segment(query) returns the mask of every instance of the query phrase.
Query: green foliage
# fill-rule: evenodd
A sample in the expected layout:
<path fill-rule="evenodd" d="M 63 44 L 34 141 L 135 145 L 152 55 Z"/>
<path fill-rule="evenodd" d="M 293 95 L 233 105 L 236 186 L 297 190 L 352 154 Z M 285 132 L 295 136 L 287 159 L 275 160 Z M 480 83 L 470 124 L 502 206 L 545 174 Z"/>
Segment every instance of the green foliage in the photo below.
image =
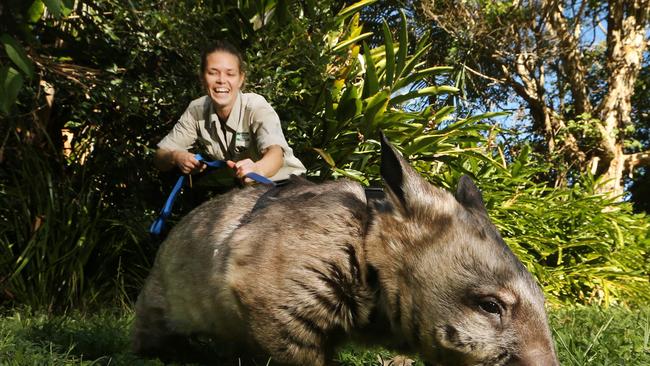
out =
<path fill-rule="evenodd" d="M 0 250 L 0 299 L 58 310 L 72 306 L 131 301 L 150 265 L 155 247 L 146 239 L 146 230 L 175 177 L 160 176 L 150 163 L 154 145 L 171 127 L 188 103 L 201 94 L 197 76 L 200 49 L 211 40 L 225 36 L 241 46 L 248 58 L 247 89 L 265 95 L 279 112 L 289 141 L 315 180 L 347 176 L 369 185 L 379 182 L 377 131 L 381 128 L 428 181 L 451 188 L 463 172 L 473 175 L 484 192 L 489 211 L 510 246 L 538 278 L 553 302 L 630 303 L 648 301 L 648 217 L 631 213 L 628 204 L 617 204 L 594 195 L 592 178 L 573 176 L 567 188 L 550 188 L 546 179 L 557 169 L 517 144 L 508 145 L 506 155 L 496 143 L 500 138 L 488 123 L 500 114 L 464 115 L 452 103 L 459 90 L 449 84 L 451 68 L 431 65 L 428 59 L 437 39 L 411 30 L 404 13 L 398 14 L 399 22 L 380 24 L 372 40 L 357 11 L 375 1 L 365 0 L 345 7 L 337 2 L 292 1 L 188 2 L 110 1 L 81 3 L 73 10 L 70 1 L 7 2 L 15 17 L 1 13 L 0 90 Z M 61 129 L 73 134 L 70 153 L 64 156 Z M 53 108 L 47 109 L 45 85 L 51 85 L 55 91 Z M 591 119 L 585 115 L 571 129 Z M 592 126 L 582 132 L 591 137 Z M 506 11 L 496 5 L 494 14 Z"/>
<path fill-rule="evenodd" d="M 647 216 L 633 213 L 629 203 L 619 203 L 594 193 L 596 182 L 588 177 L 582 177 L 569 186 L 553 188 L 540 178 L 553 168 L 525 147 L 508 163 L 497 155 L 491 164 L 466 161 L 467 169 L 474 172 L 478 183 L 485 193 L 486 205 L 494 222 L 511 248 L 536 276 L 544 288 L 548 298 L 553 302 L 605 304 L 622 303 L 642 303 L 650 300 L 650 286 L 647 275 L 650 271 L 648 256 L 650 248 L 650 221 Z"/>
<path fill-rule="evenodd" d="M 429 85 L 432 77 L 451 71 L 446 67 L 427 67 L 423 57 L 428 47 L 428 37 L 422 37 L 417 43 L 413 52 L 409 52 L 409 44 L 406 18 L 403 13 L 397 42 L 386 24 L 384 28 L 384 44 L 371 49 L 367 44 L 356 41 L 361 33 L 358 16 L 352 18 L 340 38 L 340 44 L 333 48 L 339 52 L 331 87 L 321 96 L 318 115 L 321 121 L 312 132 L 313 145 L 322 159 L 311 164 L 315 177 L 344 176 L 367 183 L 378 180 L 378 150 L 377 131 L 381 130 L 413 160 L 449 161 L 452 156 L 477 155 L 476 146 L 465 148 L 467 142 L 479 140 L 480 132 L 487 129 L 486 125 L 478 123 L 484 116 L 462 119 L 450 122 L 455 116 L 453 107 L 433 103 L 419 111 L 409 111 L 409 105 L 419 103 L 423 100 L 434 101 L 442 95 L 456 93 L 455 87 L 443 85 Z M 363 58 L 357 57 L 363 48 Z"/>
<path fill-rule="evenodd" d="M 508 245 L 537 277 L 552 302 L 602 304 L 650 302 L 648 251 L 650 247 L 650 221 L 646 216 L 633 214 L 630 206 L 595 194 L 596 182 L 590 176 L 575 177 L 571 185 L 557 188 L 549 187 L 546 177 L 556 168 L 524 146 L 519 151 L 509 150 L 507 155 L 503 153 L 504 147 L 495 145 L 500 136 L 484 121 L 500 115 L 496 113 L 460 118 L 453 107 L 432 103 L 416 112 L 408 111 L 408 104 L 419 98 L 457 92 L 454 87 L 427 84 L 430 76 L 449 71 L 446 67 L 426 68 L 421 58 L 426 53 L 428 41 L 422 38 L 411 53 L 406 46 L 408 34 L 405 18 L 399 30 L 399 42 L 395 42 L 389 28 L 384 26 L 384 44 L 372 49 L 363 43 L 363 58 L 356 58 L 361 47 L 354 42 L 347 43 L 348 53 L 344 55 L 321 112 L 322 122 L 314 138 L 322 147 L 316 148 L 322 159 L 317 175 L 328 176 L 328 167 L 334 177 L 345 176 L 368 184 L 378 180 L 378 143 L 374 136 L 380 128 L 423 175 L 435 184 L 454 189 L 461 174 L 472 174 L 485 193 L 488 210 Z M 348 26 L 347 37 L 354 38 L 360 31 L 353 18 Z"/>
<path fill-rule="evenodd" d="M 6 82 L 0 91 L 11 91 L 10 98 L 2 97 L 5 114 L 0 121 L 0 197 L 4 219 L 0 224 L 3 255 L 0 261 L 0 301 L 10 301 L 59 310 L 82 304 L 96 304 L 104 301 L 127 302 L 133 299 L 150 264 L 155 249 L 147 239 L 147 227 L 160 207 L 171 184 L 152 167 L 151 154 L 155 143 L 164 136 L 190 101 L 201 95 L 197 74 L 200 50 L 212 40 L 226 36 L 241 45 L 253 66 L 249 75 L 252 90 L 265 93 L 280 112 L 290 131 L 308 124 L 312 111 L 288 107 L 308 104 L 312 94 L 320 92 L 325 67 L 329 59 L 316 40 L 339 24 L 329 19 L 336 10 L 328 1 L 306 10 L 310 2 L 300 6 L 295 2 L 244 1 L 239 4 L 219 2 L 175 3 L 112 0 L 103 2 L 81 2 L 71 14 L 67 0 L 29 3 L 13 2 L 6 4 L 17 16 L 0 25 L 0 32 L 7 31 L 12 38 L 0 38 L 10 52 L 0 51 L 0 62 L 13 65 L 2 68 L 1 76 L 23 87 Z M 62 129 L 71 134 L 71 149 L 63 155 Z M 30 80 L 27 72 L 32 59 L 36 77 Z M 53 108 L 47 108 L 45 91 L 53 97 Z M 45 90 L 41 85 L 51 85 L 53 93 Z M 304 53 L 291 52 L 292 46 Z"/>
<path fill-rule="evenodd" d="M 111 209 L 102 192 L 96 189 L 83 167 L 78 167 L 81 171 L 70 176 L 64 175 L 56 162 L 46 161 L 38 153 L 25 149 L 19 161 L 7 162 L 6 168 L 12 173 L 0 187 L 0 215 L 3 223 L 0 227 L 0 249 L 3 254 L 0 264 L 0 272 L 3 276 L 0 282 L 0 293 L 17 303 L 30 304 L 39 308 L 56 309 L 62 306 L 79 306 L 110 302 L 127 297 L 125 291 L 136 292 L 124 286 L 125 279 L 143 278 L 147 270 L 141 266 L 146 263 L 152 252 L 142 247 L 147 243 L 143 233 L 145 225 L 140 214 L 127 221 Z"/>
<path fill-rule="evenodd" d="M 485 121 L 501 114 L 491 113 L 462 118 L 455 113 L 455 107 L 434 103 L 441 94 L 457 92 L 455 88 L 443 85 L 429 85 L 430 77 L 450 70 L 444 67 L 426 67 L 422 57 L 426 54 L 428 41 L 424 36 L 419 40 L 412 52 L 406 47 L 408 34 L 403 16 L 396 43 L 388 27 L 384 27 L 384 44 L 374 48 L 352 42 L 346 43 L 347 53 L 342 55 L 329 93 L 325 94 L 320 114 L 322 121 L 314 135 L 316 150 L 322 158 L 315 175 L 353 178 L 367 185 L 378 180 L 379 144 L 375 137 L 378 129 L 382 130 L 422 175 L 435 184 L 453 189 L 461 174 L 471 174 L 485 193 L 488 210 L 507 243 L 541 283 L 551 302 L 596 304 L 639 303 L 650 300 L 648 252 L 650 248 L 650 220 L 644 215 L 633 215 L 630 206 L 595 194 L 596 181 L 588 176 L 576 176 L 569 185 L 557 188 L 549 187 L 547 178 L 556 168 L 539 156 L 531 153 L 526 145 L 509 147 L 508 154 L 503 153 L 504 147 L 496 144 L 500 137 Z M 361 33 L 354 18 L 349 22 L 346 37 L 340 37 L 343 43 Z M 426 107 L 412 113 L 407 105 L 424 97 L 428 98 Z M 356 56 L 363 49 L 363 58 Z M 586 114 L 582 119 L 592 119 Z"/>
<path fill-rule="evenodd" d="M 33 3 L 32 7 L 37 6 L 35 7 L 41 8 L 40 4 L 44 3 L 49 11 L 56 17 L 60 17 L 69 15 L 72 11 L 74 4 L 74 0 L 37 0 Z"/>
<path fill-rule="evenodd" d="M 11 67 L 7 66 L 2 66 L 0 69 L 0 111 L 3 113 L 8 114 L 11 108 L 15 102 L 20 91 L 23 86 L 23 77 L 18 71 Z"/>
<path fill-rule="evenodd" d="M 34 77 L 34 71 L 33 66 L 31 62 L 28 58 L 24 50 L 20 44 L 12 37 L 4 33 L 0 38 L 5 51 L 10 60 L 29 78 Z"/>
<path fill-rule="evenodd" d="M 579 115 L 574 119 L 567 121 L 567 131 L 564 131 L 559 134 L 558 139 L 560 141 L 566 138 L 566 134 L 569 133 L 578 138 L 581 145 L 586 146 L 596 145 L 601 137 L 601 133 L 597 126 L 603 122 L 596 118 L 595 118 L 589 113 L 584 113 Z"/>
<path fill-rule="evenodd" d="M 24 78 L 31 79 L 34 77 L 34 68 L 32 63 L 27 56 L 23 48 L 14 38 L 7 34 L 0 35 L 0 43 L 2 44 L 7 56 L 21 72 L 8 65 L 4 65 L 4 62 L 0 64 L 0 112 L 6 115 L 9 114 L 11 108 L 16 101 L 17 97 L 23 86 L 24 82 Z"/>
<path fill-rule="evenodd" d="M 647 307 L 632 311 L 617 307 L 607 309 L 593 307 L 591 308 L 566 308 L 552 311 L 550 315 L 557 351 L 563 365 L 573 366 L 626 365 L 645 365 L 650 364 L 650 312 Z"/>

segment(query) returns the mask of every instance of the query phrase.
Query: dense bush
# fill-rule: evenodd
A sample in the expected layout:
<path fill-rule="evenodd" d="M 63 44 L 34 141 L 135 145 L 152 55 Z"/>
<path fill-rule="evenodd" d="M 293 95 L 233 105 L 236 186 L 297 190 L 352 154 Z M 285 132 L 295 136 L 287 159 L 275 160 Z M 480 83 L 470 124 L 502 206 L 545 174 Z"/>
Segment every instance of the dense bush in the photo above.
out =
<path fill-rule="evenodd" d="M 148 263 L 155 249 L 143 231 L 148 219 L 141 211 L 130 211 L 126 208 L 117 208 L 106 198 L 107 194 L 96 188 L 91 172 L 80 166 L 73 176 L 60 171 L 58 164 L 48 161 L 38 152 L 24 148 L 20 160 L 8 160 L 3 167 L 12 173 L 3 182 L 0 198 L 0 242 L 3 297 L 39 308 L 56 309 L 62 306 L 81 306 L 111 299 L 123 301 L 136 292 L 135 284 L 141 281 L 149 267 Z"/>
<path fill-rule="evenodd" d="M 551 302 L 610 305 L 615 303 L 640 304 L 650 302 L 650 286 L 649 281 L 650 219 L 644 214 L 633 213 L 631 204 L 610 199 L 595 193 L 596 182 L 589 175 L 574 177 L 572 183 L 559 187 L 550 187 L 547 178 L 554 167 L 541 156 L 531 153 L 526 143 L 506 144 L 496 128 L 489 124 L 489 119 L 499 115 L 494 113 L 460 118 L 453 107 L 429 102 L 425 107 L 414 112 L 408 111 L 408 102 L 415 103 L 423 96 L 445 101 L 441 96 L 456 91 L 452 87 L 431 85 L 431 77 L 447 70 L 440 67 L 419 69 L 425 64 L 418 59 L 425 53 L 427 38 L 421 38 L 412 55 L 400 46 L 406 43 L 407 33 L 403 26 L 400 32 L 401 42 L 394 53 L 392 36 L 385 26 L 385 44 L 371 50 L 366 48 L 362 62 L 349 61 L 351 72 L 343 79 L 334 81 L 331 105 L 326 103 L 321 113 L 323 128 L 313 141 L 324 141 L 320 153 L 334 176 L 345 176 L 367 184 L 377 184 L 379 155 L 375 129 L 381 128 L 418 170 L 433 183 L 452 189 L 462 174 L 473 176 L 484 193 L 488 211 L 507 243 L 538 279 Z"/>

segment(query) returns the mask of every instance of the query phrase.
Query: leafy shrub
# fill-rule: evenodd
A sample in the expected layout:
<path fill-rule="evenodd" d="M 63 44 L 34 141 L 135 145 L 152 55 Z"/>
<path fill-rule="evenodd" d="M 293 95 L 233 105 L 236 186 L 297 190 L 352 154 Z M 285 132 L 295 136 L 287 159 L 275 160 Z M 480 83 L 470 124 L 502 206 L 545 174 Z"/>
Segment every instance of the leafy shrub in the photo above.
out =
<path fill-rule="evenodd" d="M 552 301 L 568 303 L 585 303 L 607 305 L 618 303 L 642 303 L 650 301 L 650 294 L 648 253 L 650 249 L 650 218 L 643 214 L 634 214 L 630 203 L 615 201 L 594 193 L 597 182 L 587 176 L 580 177 L 569 186 L 554 188 L 540 178 L 553 167 L 524 148 L 510 164 L 494 164 L 475 170 L 481 188 L 486 192 L 487 206 L 495 223 L 499 228 L 507 243 L 537 277 Z"/>
<path fill-rule="evenodd" d="M 20 159 L 7 162 L 2 166 L 1 173 L 4 179 L 0 185 L 0 249 L 3 254 L 0 263 L 0 293 L 4 299 L 41 308 L 53 309 L 109 302 L 126 298 L 124 291 L 134 291 L 124 284 L 126 279 L 142 278 L 146 273 L 145 265 L 153 252 L 146 245 L 143 217 L 139 212 L 127 219 L 125 211 L 113 210 L 84 167 L 78 165 L 76 172 L 62 172 L 63 167 L 56 162 L 45 160 L 42 155 L 24 148 Z"/>
<path fill-rule="evenodd" d="M 377 134 L 380 128 L 393 143 L 398 145 L 411 160 L 453 162 L 453 157 L 481 154 L 475 143 L 472 147 L 467 143 L 481 141 L 480 132 L 489 129 L 488 125 L 479 122 L 488 115 L 459 119 L 454 116 L 455 107 L 444 104 L 444 96 L 455 93 L 458 89 L 445 85 L 436 85 L 436 77 L 451 71 L 447 66 L 426 67 L 424 56 L 428 47 L 428 38 L 424 34 L 417 42 L 414 50 L 410 52 L 406 18 L 402 13 L 402 21 L 396 42 L 387 24 L 383 24 L 385 44 L 371 49 L 365 44 L 358 44 L 367 34 L 362 34 L 358 14 L 349 22 L 333 49 L 339 56 L 330 67 L 334 77 L 317 106 L 319 122 L 310 133 L 312 145 L 322 158 L 311 164 L 313 175 L 323 178 L 344 176 L 367 184 L 378 181 L 378 160 L 379 144 Z M 413 108 L 414 105 L 426 105 L 422 108 Z"/>
<path fill-rule="evenodd" d="M 288 123 L 289 138 L 296 142 L 307 140 L 300 132 L 310 122 L 312 110 L 302 108 L 320 89 L 306 86 L 322 86 L 329 49 L 321 47 L 320 40 L 343 23 L 335 15 L 340 7 L 334 2 L 305 3 L 255 0 L 241 2 L 161 3 L 117 0 L 97 3 L 81 1 L 75 9 L 66 1 L 65 10 L 44 12 L 45 7 L 29 8 L 23 4 L 7 4 L 18 15 L 12 22 L 0 24 L 0 34 L 8 31 L 27 49 L 36 69 L 30 82 L 2 109 L 0 117 L 0 244 L 0 299 L 54 309 L 106 301 L 125 302 L 132 300 L 154 255 L 155 248 L 148 239 L 146 229 L 160 205 L 167 190 L 151 163 L 152 147 L 171 127 L 190 100 L 200 95 L 196 73 L 200 49 L 212 39 L 227 37 L 241 45 L 254 66 L 252 91 L 269 92 L 269 97 Z M 50 85 L 54 92 L 52 109 L 46 107 L 43 85 Z M 64 128 L 74 136 L 64 156 L 61 132 Z M 0 63 L 21 61 L 27 56 L 10 60 L 0 49 Z M 305 52 L 292 54 L 287 43 Z M 23 15 L 29 11 L 31 20 L 27 24 Z"/>

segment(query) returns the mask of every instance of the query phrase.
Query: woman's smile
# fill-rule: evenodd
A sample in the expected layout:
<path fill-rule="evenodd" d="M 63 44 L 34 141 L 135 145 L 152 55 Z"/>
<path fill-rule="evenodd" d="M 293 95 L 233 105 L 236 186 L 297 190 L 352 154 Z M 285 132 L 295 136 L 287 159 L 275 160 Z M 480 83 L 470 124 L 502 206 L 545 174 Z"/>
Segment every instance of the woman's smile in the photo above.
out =
<path fill-rule="evenodd" d="M 206 66 L 203 75 L 203 81 L 209 95 L 212 100 L 218 115 L 221 119 L 226 120 L 230 114 L 245 77 L 241 71 L 238 58 L 230 53 L 221 51 L 217 51 L 209 54 L 206 58 Z"/>

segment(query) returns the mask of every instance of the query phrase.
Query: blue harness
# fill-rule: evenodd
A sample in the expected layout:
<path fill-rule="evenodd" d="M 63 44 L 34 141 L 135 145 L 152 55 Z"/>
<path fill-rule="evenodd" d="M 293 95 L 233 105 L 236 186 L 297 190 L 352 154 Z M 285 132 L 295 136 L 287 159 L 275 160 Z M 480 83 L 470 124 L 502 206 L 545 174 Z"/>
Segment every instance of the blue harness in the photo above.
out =
<path fill-rule="evenodd" d="M 165 203 L 157 219 L 151 224 L 149 231 L 152 234 L 156 236 L 160 235 L 164 227 L 165 220 L 170 216 L 173 204 L 178 194 L 184 185 L 187 177 L 187 175 L 181 175 L 178 179 Z M 200 154 L 196 154 L 195 157 L 198 161 L 203 163 L 212 168 L 220 168 L 228 166 L 225 160 L 206 161 Z M 275 183 L 271 180 L 259 174 L 251 172 L 245 175 L 248 178 L 256 182 L 267 185 L 275 186 Z"/>

